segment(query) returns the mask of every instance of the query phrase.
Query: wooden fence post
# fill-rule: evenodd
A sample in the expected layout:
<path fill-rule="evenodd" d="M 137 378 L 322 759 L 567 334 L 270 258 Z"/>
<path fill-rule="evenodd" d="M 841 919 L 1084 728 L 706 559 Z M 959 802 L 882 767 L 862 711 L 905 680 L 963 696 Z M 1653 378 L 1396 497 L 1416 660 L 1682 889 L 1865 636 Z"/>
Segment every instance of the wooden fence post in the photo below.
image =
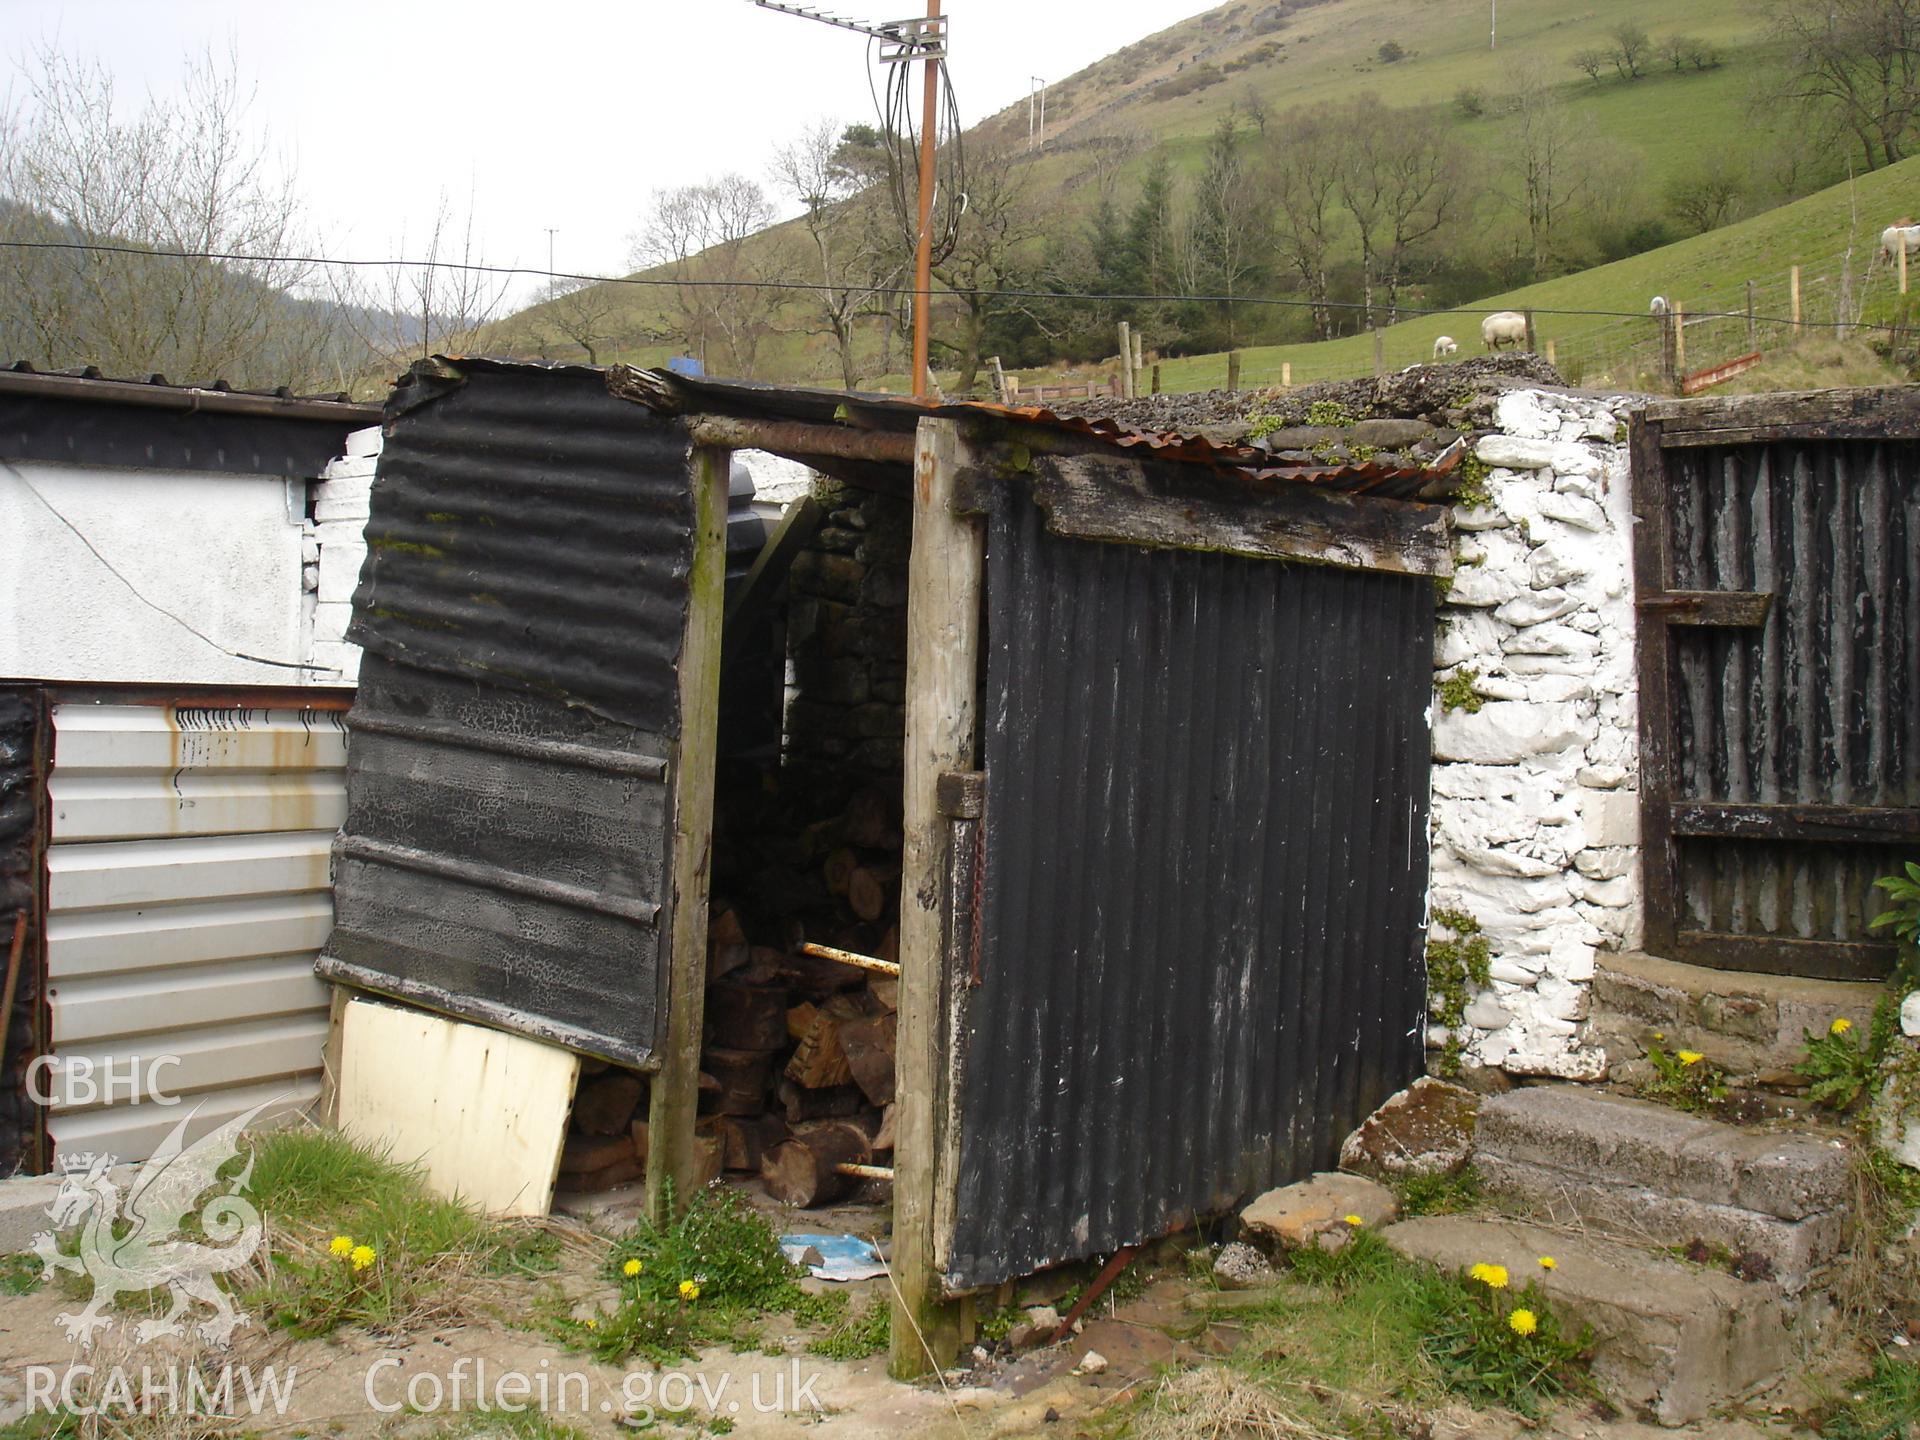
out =
<path fill-rule="evenodd" d="M 1686 366 L 1685 310 L 1683 306 L 1676 304 L 1673 308 L 1674 358 L 1676 392 L 1683 391 L 1685 382 Z"/>
<path fill-rule="evenodd" d="M 1675 307 L 1670 303 L 1667 310 L 1660 316 L 1661 334 L 1661 373 L 1664 384 L 1670 389 L 1677 389 L 1678 377 L 1676 350 L 1676 320 Z"/>
<path fill-rule="evenodd" d="M 995 395 L 997 401 L 1003 404 L 1007 403 L 1008 395 L 1008 384 L 1000 356 L 994 355 L 989 362 L 993 371 Z"/>
<path fill-rule="evenodd" d="M 1239 388 L 1241 365 L 1241 355 L 1239 351 L 1235 350 L 1228 353 L 1228 361 L 1227 388 L 1229 392 L 1237 392 Z"/>
<path fill-rule="evenodd" d="M 1151 393 L 1157 395 L 1162 393 L 1162 373 L 1160 363 L 1155 362 L 1151 370 Z"/>
<path fill-rule="evenodd" d="M 1750 353 L 1758 348 L 1755 294 L 1755 280 L 1749 279 L 1745 282 L 1746 298 L 1746 327 L 1747 349 Z"/>
<path fill-rule="evenodd" d="M 1281 383 L 1283 388 L 1291 388 L 1292 383 L 1291 374 L 1291 366 L 1290 362 L 1282 362 Z"/>
<path fill-rule="evenodd" d="M 1549 366 L 1557 369 L 1557 358 L 1556 343 L 1554 339 L 1549 338 L 1546 343 L 1546 358 Z"/>
<path fill-rule="evenodd" d="M 1146 369 L 1143 333 L 1136 328 L 1133 334 L 1133 368 L 1136 379 L 1136 392 L 1138 383 L 1138 378 Z"/>
<path fill-rule="evenodd" d="M 701 446 L 690 461 L 694 508 L 693 558 L 688 580 L 688 602 L 677 668 L 681 731 L 671 750 L 668 824 L 672 829 L 671 876 L 662 918 L 668 926 L 666 1020 L 660 1068 L 651 1081 L 645 1194 L 648 1213 L 656 1224 L 665 1224 L 694 1197 L 698 1187 L 695 1132 L 706 985 L 710 855 L 717 742 L 725 572 L 725 543 L 731 451 Z"/>
<path fill-rule="evenodd" d="M 1384 376 L 1386 372 L 1385 351 L 1385 336 L 1384 329 L 1376 326 L 1373 331 L 1373 353 L 1374 373 L 1376 377 Z"/>
<path fill-rule="evenodd" d="M 1118 323 L 1118 348 L 1122 398 L 1130 399 L 1135 398 L 1135 383 L 1133 371 L 1133 350 L 1130 325 L 1125 320 Z"/>
<path fill-rule="evenodd" d="M 1533 310 L 1529 309 L 1522 311 L 1525 323 L 1525 343 L 1528 351 L 1534 353 L 1538 352 L 1538 344 Z"/>
<path fill-rule="evenodd" d="M 1908 256 L 1904 233 L 1900 241 L 1898 250 L 1899 293 L 1903 296 L 1908 293 Z"/>
<path fill-rule="evenodd" d="M 960 1306 L 942 1297 L 934 1257 L 936 1189 L 942 1172 L 939 1156 L 948 1139 L 941 1117 L 946 1058 L 941 1049 L 941 1012 L 946 964 L 944 932 L 948 822 L 938 809 L 937 788 L 941 772 L 973 768 L 985 527 L 974 517 L 954 513 L 955 486 L 968 449 L 957 422 L 927 417 L 918 423 L 912 494 L 912 540 L 908 579 L 907 678 L 898 1028 L 893 1271 L 898 1293 L 893 1308 L 889 1372 L 907 1380 L 950 1365 L 960 1344 Z"/>
<path fill-rule="evenodd" d="M 1801 290 L 1801 267 L 1796 264 L 1790 269 L 1790 311 L 1793 334 L 1796 341 L 1800 338 L 1803 332 Z"/>

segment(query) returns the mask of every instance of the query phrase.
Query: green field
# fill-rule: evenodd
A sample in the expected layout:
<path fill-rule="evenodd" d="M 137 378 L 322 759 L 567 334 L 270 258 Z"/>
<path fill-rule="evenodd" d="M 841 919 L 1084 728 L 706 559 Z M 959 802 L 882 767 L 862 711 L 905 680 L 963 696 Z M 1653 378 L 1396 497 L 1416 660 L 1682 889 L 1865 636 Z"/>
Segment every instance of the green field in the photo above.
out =
<path fill-rule="evenodd" d="M 1759 349 L 1780 344 L 1790 315 L 1789 272 L 1796 263 L 1802 268 L 1802 316 L 1808 336 L 1832 336 L 1844 313 L 1868 322 L 1891 320 L 1898 308 L 1897 276 L 1878 256 L 1878 236 L 1883 226 L 1915 209 L 1920 189 L 1920 160 L 1915 158 L 1745 220 L 1623 261 L 1487 298 L 1471 310 L 1410 320 L 1385 330 L 1386 364 L 1395 369 L 1429 359 L 1437 336 L 1452 335 L 1464 355 L 1480 351 L 1479 318 L 1489 311 L 1534 308 L 1541 347 L 1553 341 L 1562 370 L 1577 383 L 1630 385 L 1646 378 L 1658 360 L 1658 328 L 1645 314 L 1651 296 L 1663 294 L 1694 316 L 1732 312 L 1728 319 L 1697 320 L 1687 326 L 1688 368 L 1697 369 L 1746 351 L 1747 282 L 1753 281 Z M 1373 368 L 1373 338 L 1362 334 L 1324 343 L 1243 350 L 1242 387 L 1278 383 L 1286 363 L 1294 383 L 1366 375 Z M 1172 392 L 1218 388 L 1227 382 L 1224 354 L 1165 361 L 1162 386 Z M 1555 312 L 1624 311 L 1631 318 L 1559 313 Z M 1911 282 L 1920 289 L 1920 264 Z"/>

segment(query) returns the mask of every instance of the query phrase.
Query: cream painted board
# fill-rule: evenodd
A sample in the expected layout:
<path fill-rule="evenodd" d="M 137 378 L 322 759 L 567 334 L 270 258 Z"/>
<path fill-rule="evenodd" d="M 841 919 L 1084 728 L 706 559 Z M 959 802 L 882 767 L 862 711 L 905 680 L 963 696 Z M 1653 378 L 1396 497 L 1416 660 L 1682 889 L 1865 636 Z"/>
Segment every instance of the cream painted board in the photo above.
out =
<path fill-rule="evenodd" d="M 548 1212 L 580 1061 L 574 1053 L 528 1039 L 418 1011 L 356 999 L 347 1005 L 342 1031 L 339 1128 L 363 1142 L 386 1147 L 396 1161 L 419 1161 L 431 1186 L 440 1194 L 461 1197 L 491 1216 L 542 1216 Z"/>

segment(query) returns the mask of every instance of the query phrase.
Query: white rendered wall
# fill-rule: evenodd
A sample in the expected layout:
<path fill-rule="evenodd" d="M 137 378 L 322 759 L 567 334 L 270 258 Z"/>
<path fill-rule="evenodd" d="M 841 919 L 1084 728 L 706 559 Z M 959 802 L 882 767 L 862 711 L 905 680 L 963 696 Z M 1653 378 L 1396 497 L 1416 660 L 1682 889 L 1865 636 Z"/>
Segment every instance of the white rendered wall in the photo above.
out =
<path fill-rule="evenodd" d="M 1631 511 L 1624 401 L 1519 391 L 1499 402 L 1495 433 L 1478 444 L 1492 503 L 1455 513 L 1461 565 L 1441 612 L 1436 683 L 1472 673 L 1478 713 L 1434 703 L 1431 902 L 1433 909 L 1471 913 L 1491 942 L 1492 986 L 1469 1003 L 1462 1040 L 1469 1059 L 1518 1073 L 1600 1079 L 1605 1055 L 1578 1042 L 1597 952 L 1638 947 L 1642 927 Z"/>

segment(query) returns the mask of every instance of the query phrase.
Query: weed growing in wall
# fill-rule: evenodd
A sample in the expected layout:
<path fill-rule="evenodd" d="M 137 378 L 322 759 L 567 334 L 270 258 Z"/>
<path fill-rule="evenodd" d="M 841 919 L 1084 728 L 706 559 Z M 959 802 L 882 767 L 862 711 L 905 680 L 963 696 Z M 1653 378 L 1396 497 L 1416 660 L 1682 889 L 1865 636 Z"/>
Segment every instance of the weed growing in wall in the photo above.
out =
<path fill-rule="evenodd" d="M 1698 1113 L 1708 1111 L 1725 1099 L 1728 1093 L 1725 1072 L 1699 1052 L 1687 1050 L 1669 1052 L 1662 1044 L 1663 1038 L 1657 1032 L 1645 1055 L 1655 1073 L 1640 1085 L 1642 1096 L 1683 1110 Z"/>
<path fill-rule="evenodd" d="M 1448 1033 L 1438 1065 L 1441 1074 L 1451 1076 L 1460 1073 L 1463 1048 L 1459 1033 L 1465 1022 L 1465 1011 L 1472 995 L 1490 985 L 1491 946 L 1472 914 L 1457 910 L 1441 910 L 1433 913 L 1432 923 L 1451 933 L 1452 939 L 1429 939 L 1426 949 L 1430 1014 Z"/>
<path fill-rule="evenodd" d="M 1459 710 L 1471 714 L 1480 712 L 1485 700 L 1474 688 L 1474 684 L 1481 677 L 1476 669 L 1460 669 L 1437 686 L 1443 709 L 1449 712 Z"/>

